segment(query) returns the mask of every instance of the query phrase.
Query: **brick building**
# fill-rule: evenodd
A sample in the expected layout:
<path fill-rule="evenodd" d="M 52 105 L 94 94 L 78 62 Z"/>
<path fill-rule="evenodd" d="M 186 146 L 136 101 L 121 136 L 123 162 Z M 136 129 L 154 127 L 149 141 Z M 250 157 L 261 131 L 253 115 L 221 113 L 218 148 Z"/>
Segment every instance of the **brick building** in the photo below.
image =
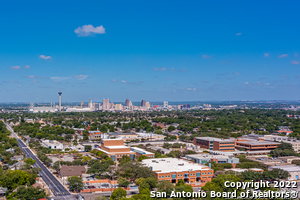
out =
<path fill-rule="evenodd" d="M 238 138 L 237 140 L 236 138 L 235 147 L 237 149 L 244 149 L 247 151 L 270 151 L 275 149 L 281 144 L 277 142 L 268 141 L 264 141 L 264 139 L 262 138 L 257 139 L 259 140 L 251 139 Z"/>
<path fill-rule="evenodd" d="M 185 160 L 174 158 L 158 158 L 156 159 L 146 159 L 142 161 L 143 165 L 150 167 L 152 171 L 156 172 L 156 177 L 159 181 L 163 180 L 167 180 L 173 183 L 177 183 L 181 178 L 184 182 L 193 186 L 204 186 L 206 182 L 211 181 L 214 171 L 210 168 L 208 166 L 195 163 L 189 162 Z"/>
<path fill-rule="evenodd" d="M 215 151 L 221 151 L 225 152 L 230 151 L 235 151 L 235 141 L 230 139 L 224 139 L 209 137 L 195 137 L 194 140 L 193 144 L 201 147 L 202 148 L 203 148 Z"/>

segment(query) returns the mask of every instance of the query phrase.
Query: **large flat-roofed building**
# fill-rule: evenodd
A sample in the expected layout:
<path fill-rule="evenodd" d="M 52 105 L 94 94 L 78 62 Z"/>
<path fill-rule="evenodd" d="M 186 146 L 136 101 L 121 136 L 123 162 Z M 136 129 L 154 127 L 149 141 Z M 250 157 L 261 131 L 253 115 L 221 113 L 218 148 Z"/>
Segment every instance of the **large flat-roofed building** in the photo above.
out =
<path fill-rule="evenodd" d="M 103 139 L 101 142 L 101 148 L 96 148 L 99 150 L 103 152 L 109 156 L 113 161 L 117 161 L 125 155 L 130 157 L 133 161 L 135 158 L 136 153 L 135 152 L 130 150 L 130 147 L 126 146 L 124 146 L 123 140 L 115 139 Z"/>
<path fill-rule="evenodd" d="M 300 140 L 294 139 L 296 138 L 291 138 L 287 136 L 283 136 L 271 135 L 265 135 L 263 136 L 264 140 L 274 141 L 287 143 L 291 144 L 295 152 L 300 153 Z"/>
<path fill-rule="evenodd" d="M 270 151 L 275 149 L 281 144 L 277 142 L 268 141 L 264 141 L 264 139 L 259 138 L 258 140 L 254 139 L 250 139 L 238 138 L 236 141 L 235 148 L 240 149 L 244 149 L 247 151 Z"/>
<path fill-rule="evenodd" d="M 63 144 L 57 141 L 53 140 L 43 140 L 41 144 L 42 146 L 50 149 L 63 149 Z"/>
<path fill-rule="evenodd" d="M 109 137 L 113 138 L 111 137 L 113 137 L 117 139 L 121 139 L 125 142 L 130 142 L 132 140 L 136 140 L 136 139 L 140 140 L 140 138 L 138 134 L 134 133 L 109 133 Z"/>
<path fill-rule="evenodd" d="M 204 186 L 206 182 L 211 181 L 214 171 L 210 168 L 208 166 L 189 162 L 185 160 L 181 159 L 173 158 L 157 158 L 155 159 L 146 159 L 142 161 L 143 165 L 150 167 L 152 171 L 154 171 L 158 180 L 159 181 L 163 180 L 167 180 L 173 183 L 177 183 L 180 179 L 184 180 L 184 182 L 192 185 Z"/>
<path fill-rule="evenodd" d="M 234 151 L 235 149 L 235 140 L 227 139 L 223 139 L 211 137 L 195 137 L 194 140 L 194 145 L 201 146 L 199 147 L 215 151 L 224 151 L 222 152 L 230 151 Z"/>
<path fill-rule="evenodd" d="M 300 167 L 295 165 L 280 165 L 276 166 L 276 165 L 274 166 L 268 166 L 268 170 L 271 170 L 276 168 L 281 169 L 285 171 L 289 172 L 290 176 L 288 179 L 289 180 L 299 180 L 300 178 Z"/>
<path fill-rule="evenodd" d="M 149 141 L 164 140 L 166 136 L 158 134 L 150 133 L 135 133 L 139 135 L 142 140 L 142 138 Z"/>
<path fill-rule="evenodd" d="M 130 150 L 136 153 L 136 158 L 137 160 L 140 156 L 144 155 L 143 156 L 151 157 L 149 158 L 154 158 L 155 156 L 155 154 L 151 152 L 145 150 L 137 147 L 130 147 Z"/>
<path fill-rule="evenodd" d="M 217 155 L 201 154 L 188 154 L 190 155 L 186 155 L 185 158 L 192 160 L 196 163 L 202 164 L 206 164 L 207 162 L 224 163 L 229 163 L 233 165 L 234 168 L 238 162 L 239 164 L 239 158 L 236 158 L 232 156 Z"/>

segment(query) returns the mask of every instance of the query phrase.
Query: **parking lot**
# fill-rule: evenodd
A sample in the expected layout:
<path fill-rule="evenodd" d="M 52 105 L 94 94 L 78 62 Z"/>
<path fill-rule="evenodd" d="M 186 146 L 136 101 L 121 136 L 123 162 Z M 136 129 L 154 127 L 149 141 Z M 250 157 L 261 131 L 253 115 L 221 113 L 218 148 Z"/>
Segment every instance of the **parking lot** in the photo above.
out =
<path fill-rule="evenodd" d="M 57 161 L 67 161 L 72 162 L 74 160 L 73 156 L 67 155 L 48 155 L 48 159 L 49 157 L 53 162 L 54 163 Z"/>

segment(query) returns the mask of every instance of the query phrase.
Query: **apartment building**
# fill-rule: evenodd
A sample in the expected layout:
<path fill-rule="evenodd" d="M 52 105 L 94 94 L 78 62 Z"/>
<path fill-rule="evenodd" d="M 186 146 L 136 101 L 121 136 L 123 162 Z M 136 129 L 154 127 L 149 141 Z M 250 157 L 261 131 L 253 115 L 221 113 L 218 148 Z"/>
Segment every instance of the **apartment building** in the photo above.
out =
<path fill-rule="evenodd" d="M 189 162 L 185 160 L 174 158 L 158 158 L 154 159 L 146 159 L 142 161 L 143 165 L 150 167 L 152 171 L 154 171 L 158 180 L 167 180 L 173 183 L 177 183 L 181 178 L 184 182 L 193 186 L 197 186 L 199 187 L 204 186 L 206 182 L 211 181 L 213 176 L 214 172 L 211 168 L 205 165 Z"/>

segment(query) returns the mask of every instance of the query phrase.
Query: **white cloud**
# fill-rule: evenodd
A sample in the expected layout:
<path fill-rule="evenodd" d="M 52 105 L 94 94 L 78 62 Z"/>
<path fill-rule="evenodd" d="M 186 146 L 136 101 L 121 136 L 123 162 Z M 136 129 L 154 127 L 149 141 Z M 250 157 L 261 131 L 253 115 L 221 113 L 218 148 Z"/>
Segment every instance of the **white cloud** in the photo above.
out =
<path fill-rule="evenodd" d="M 192 91 L 192 90 L 195 91 L 197 89 L 195 88 L 186 88 L 187 90 Z"/>
<path fill-rule="evenodd" d="M 246 85 L 249 85 L 249 82 L 245 82 Z"/>
<path fill-rule="evenodd" d="M 18 70 L 22 68 L 19 66 L 11 66 L 13 67 L 9 67 L 14 70 Z"/>
<path fill-rule="evenodd" d="M 116 79 L 112 79 L 111 82 L 117 82 L 117 80 Z"/>
<path fill-rule="evenodd" d="M 211 58 L 213 56 L 207 55 L 202 55 L 202 58 Z"/>
<path fill-rule="evenodd" d="M 41 55 L 39 57 L 46 60 L 49 59 L 51 59 L 51 56 Z"/>
<path fill-rule="evenodd" d="M 281 55 L 277 56 L 280 58 L 288 57 L 288 54 L 283 54 Z"/>
<path fill-rule="evenodd" d="M 81 80 L 88 78 L 88 75 L 78 75 L 73 77 L 76 79 Z"/>
<path fill-rule="evenodd" d="M 236 33 L 237 36 L 241 35 L 243 33 Z"/>
<path fill-rule="evenodd" d="M 35 76 L 34 75 L 31 75 L 27 76 L 27 78 L 35 78 Z"/>
<path fill-rule="evenodd" d="M 155 71 L 166 71 L 166 68 L 164 67 L 160 67 L 162 68 L 154 68 Z"/>
<path fill-rule="evenodd" d="M 264 56 L 267 57 L 271 54 L 268 53 L 264 53 Z"/>
<path fill-rule="evenodd" d="M 291 64 L 300 64 L 300 61 L 293 60 L 292 62 L 291 60 Z"/>
<path fill-rule="evenodd" d="M 88 36 L 92 34 L 90 33 L 99 34 L 105 34 L 105 29 L 102 25 L 97 27 L 95 27 L 92 25 L 85 25 L 81 26 L 80 28 L 80 26 L 73 31 L 77 34 L 77 36 L 81 37 L 84 36 Z"/>
<path fill-rule="evenodd" d="M 71 78 L 69 77 L 50 77 L 51 80 L 56 81 L 60 81 L 65 80 Z"/>
<path fill-rule="evenodd" d="M 125 84 L 134 85 L 139 85 L 143 83 L 143 81 L 129 82 L 124 80 L 120 81 Z"/>
<path fill-rule="evenodd" d="M 30 69 L 30 67 L 31 66 L 27 65 L 26 64 L 25 69 Z"/>
<path fill-rule="evenodd" d="M 267 85 L 269 85 L 269 83 L 264 84 Z"/>

